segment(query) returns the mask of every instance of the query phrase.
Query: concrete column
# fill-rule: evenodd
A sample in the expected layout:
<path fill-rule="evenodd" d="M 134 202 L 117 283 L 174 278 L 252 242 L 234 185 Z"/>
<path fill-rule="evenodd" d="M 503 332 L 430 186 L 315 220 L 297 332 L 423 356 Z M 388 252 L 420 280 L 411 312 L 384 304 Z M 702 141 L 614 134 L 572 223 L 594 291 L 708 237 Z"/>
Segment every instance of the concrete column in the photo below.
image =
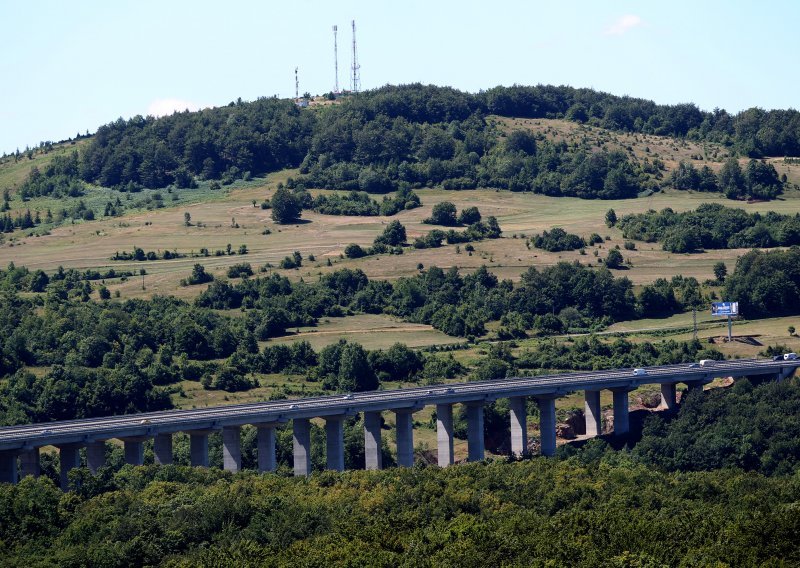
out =
<path fill-rule="evenodd" d="M 143 465 L 144 455 L 143 441 L 139 439 L 133 440 L 124 440 L 124 453 L 125 463 L 136 466 Z"/>
<path fill-rule="evenodd" d="M 555 398 L 547 397 L 549 398 L 538 398 L 537 401 L 540 412 L 540 432 L 541 446 L 540 451 L 542 456 L 551 456 L 555 455 L 556 447 L 556 425 Z"/>
<path fill-rule="evenodd" d="M 99 469 L 105 466 L 106 460 L 106 446 L 105 441 L 97 441 L 87 444 L 86 449 L 86 453 L 87 465 L 92 474 L 97 474 Z"/>
<path fill-rule="evenodd" d="M 468 461 L 472 462 L 477 461 L 482 461 L 485 456 L 484 429 L 484 406 L 482 402 L 480 403 L 468 403 L 467 408 L 468 436 Z"/>
<path fill-rule="evenodd" d="M 412 412 L 408 410 L 395 410 L 396 426 L 397 464 L 402 467 L 412 467 L 414 463 L 413 428 Z"/>
<path fill-rule="evenodd" d="M 311 451 L 310 428 L 310 423 L 308 419 L 302 419 L 298 418 L 293 420 L 293 443 L 294 465 L 294 474 L 297 476 L 308 476 L 311 471 Z"/>
<path fill-rule="evenodd" d="M 241 455 L 240 432 L 240 426 L 223 427 L 223 468 L 228 471 L 237 472 L 241 470 Z"/>
<path fill-rule="evenodd" d="M 622 435 L 629 432 L 629 406 L 628 395 L 629 391 L 626 389 L 617 389 L 613 391 L 613 405 L 614 427 L 614 435 Z"/>
<path fill-rule="evenodd" d="M 9 483 L 14 484 L 18 482 L 17 453 L 12 451 L 0 452 L 0 483 Z"/>
<path fill-rule="evenodd" d="M 69 491 L 69 484 L 68 475 L 69 471 L 80 466 L 79 444 L 68 444 L 59 447 L 60 463 L 60 485 L 63 491 Z"/>
<path fill-rule="evenodd" d="M 39 448 L 32 448 L 34 449 L 24 451 L 20 453 L 20 468 L 22 477 L 29 476 L 37 477 L 41 474 L 40 461 L 40 452 Z"/>
<path fill-rule="evenodd" d="M 364 412 L 364 419 L 365 451 L 365 470 L 382 470 L 381 417 L 381 412 Z"/>
<path fill-rule="evenodd" d="M 451 404 L 436 404 L 437 420 L 438 466 L 443 467 L 454 464 L 453 435 L 453 416 Z"/>
<path fill-rule="evenodd" d="M 585 419 L 585 428 L 587 436 L 599 436 L 602 432 L 602 419 L 600 391 L 592 391 L 586 390 L 585 395 L 584 413 Z"/>
<path fill-rule="evenodd" d="M 337 471 L 344 471 L 344 439 L 343 430 L 344 416 L 333 416 L 326 418 L 325 430 L 326 432 L 326 455 L 327 469 Z"/>
<path fill-rule="evenodd" d="M 277 466 L 276 453 L 276 439 L 275 426 L 271 425 L 257 425 L 257 451 L 258 469 L 260 472 L 271 471 L 275 471 Z"/>
<path fill-rule="evenodd" d="M 154 442 L 153 446 L 155 463 L 159 465 L 169 465 L 173 463 L 173 438 L 172 434 L 159 434 L 154 437 Z"/>
<path fill-rule="evenodd" d="M 209 463 L 208 440 L 208 434 L 203 432 L 190 432 L 190 461 L 192 466 L 208 467 Z"/>
<path fill-rule="evenodd" d="M 511 453 L 519 457 L 527 453 L 527 447 L 528 443 L 527 436 L 527 397 L 522 396 L 509 398 L 510 415 Z"/>
<path fill-rule="evenodd" d="M 676 387 L 676 383 L 663 383 L 661 386 L 661 408 L 668 410 L 673 410 L 677 407 Z"/>

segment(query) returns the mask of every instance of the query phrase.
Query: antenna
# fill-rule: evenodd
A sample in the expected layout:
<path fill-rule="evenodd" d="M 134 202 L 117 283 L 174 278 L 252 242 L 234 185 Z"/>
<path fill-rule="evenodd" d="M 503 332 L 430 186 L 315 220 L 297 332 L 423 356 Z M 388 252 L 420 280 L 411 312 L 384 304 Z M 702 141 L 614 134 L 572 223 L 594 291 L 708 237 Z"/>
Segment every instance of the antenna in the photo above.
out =
<path fill-rule="evenodd" d="M 298 71 L 298 67 L 296 67 L 295 70 L 295 99 L 299 101 L 299 84 Z"/>
<path fill-rule="evenodd" d="M 334 48 L 335 70 L 335 84 L 334 93 L 337 94 L 339 93 L 338 72 L 338 47 L 337 38 L 338 26 L 333 24 L 334 44 Z"/>
<path fill-rule="evenodd" d="M 356 39 L 356 25 L 354 20 L 352 20 L 352 35 L 353 33 L 352 42 L 353 56 L 352 67 L 351 90 L 354 94 L 360 91 L 360 65 L 358 65 Z"/>

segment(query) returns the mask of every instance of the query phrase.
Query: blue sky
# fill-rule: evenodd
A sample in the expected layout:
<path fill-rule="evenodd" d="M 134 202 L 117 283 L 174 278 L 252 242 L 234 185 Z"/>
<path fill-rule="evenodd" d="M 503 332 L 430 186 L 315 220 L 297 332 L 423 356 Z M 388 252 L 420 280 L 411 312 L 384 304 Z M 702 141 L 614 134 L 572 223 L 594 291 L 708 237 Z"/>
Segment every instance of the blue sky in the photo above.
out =
<path fill-rule="evenodd" d="M 765 108 L 798 108 L 798 72 L 800 2 L 695 1 L 645 2 L 607 1 L 417 1 L 226 1 L 36 1 L 0 0 L 0 154 L 47 140 L 61 140 L 121 117 L 224 104 L 239 97 L 249 101 L 260 96 L 294 96 L 294 67 L 300 68 L 300 90 L 318 94 L 334 89 L 332 24 L 339 25 L 339 85 L 348 85 L 351 40 L 350 21 L 356 19 L 362 88 L 420 81 L 474 91 L 502 84 L 563 84 L 652 99 L 660 103 L 694 102 L 704 109 L 723 108 L 733 112 L 753 106 Z"/>

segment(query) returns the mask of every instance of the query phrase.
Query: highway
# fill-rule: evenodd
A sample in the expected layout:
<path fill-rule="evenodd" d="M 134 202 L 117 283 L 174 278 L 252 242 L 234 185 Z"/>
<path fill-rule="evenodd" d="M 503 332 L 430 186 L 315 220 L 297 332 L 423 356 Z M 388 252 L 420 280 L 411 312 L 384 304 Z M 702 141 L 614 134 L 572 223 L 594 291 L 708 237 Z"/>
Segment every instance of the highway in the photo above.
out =
<path fill-rule="evenodd" d="M 644 375 L 634 375 L 631 369 L 576 372 L 420 387 L 263 402 L 188 410 L 176 410 L 24 425 L 0 428 L 0 451 L 28 450 L 44 446 L 91 442 L 116 438 L 146 437 L 183 431 L 205 431 L 249 424 L 275 424 L 292 420 L 390 410 L 419 409 L 428 405 L 486 401 L 518 396 L 557 397 L 579 390 L 594 391 L 608 389 L 631 390 L 643 384 L 706 383 L 717 377 L 732 377 L 792 374 L 800 364 L 800 360 L 742 359 L 711 362 L 702 367 L 683 364 L 646 367 Z"/>

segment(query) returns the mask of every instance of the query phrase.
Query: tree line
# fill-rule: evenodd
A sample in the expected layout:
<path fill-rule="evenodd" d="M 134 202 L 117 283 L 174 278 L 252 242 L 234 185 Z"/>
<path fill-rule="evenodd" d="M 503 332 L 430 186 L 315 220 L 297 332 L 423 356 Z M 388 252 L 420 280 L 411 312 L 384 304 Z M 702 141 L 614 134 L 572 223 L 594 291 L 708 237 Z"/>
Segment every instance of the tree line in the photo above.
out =
<path fill-rule="evenodd" d="M 800 215 L 781 214 L 773 211 L 765 213 L 750 213 L 738 208 L 729 208 L 719 204 L 702 204 L 696 210 L 678 213 L 668 207 L 658 212 L 651 210 L 644 213 L 625 215 L 616 222 L 624 237 L 649 242 L 660 242 L 664 250 L 677 253 L 693 252 L 704 249 L 749 248 L 767 248 L 779 246 L 792 246 L 800 244 Z"/>
<path fill-rule="evenodd" d="M 418 85 L 381 87 L 327 108 L 301 111 L 291 101 L 264 98 L 248 103 L 240 100 L 223 107 L 159 118 L 139 116 L 101 126 L 81 153 L 56 157 L 43 171 L 34 170 L 19 190 L 26 197 L 45 195 L 81 195 L 84 182 L 133 192 L 143 188 L 192 187 L 197 179 L 232 181 L 285 168 L 300 168 L 306 186 L 388 193 L 406 182 L 414 187 L 437 185 L 452 189 L 488 187 L 590 198 L 624 198 L 657 186 L 651 164 L 631 161 L 625 153 L 572 146 L 539 138 L 520 130 L 505 137 L 484 118 L 490 113 L 506 117 L 561 118 L 611 129 L 724 143 L 736 153 L 751 157 L 800 155 L 800 116 L 797 111 L 749 109 L 733 116 L 724 111 L 702 112 L 693 104 L 657 105 L 650 101 L 567 87 L 497 87 L 474 95 L 447 88 Z M 724 191 L 740 196 L 742 187 L 735 171 L 721 175 L 718 185 Z M 767 197 L 774 193 L 769 183 L 747 186 L 748 195 Z"/>

